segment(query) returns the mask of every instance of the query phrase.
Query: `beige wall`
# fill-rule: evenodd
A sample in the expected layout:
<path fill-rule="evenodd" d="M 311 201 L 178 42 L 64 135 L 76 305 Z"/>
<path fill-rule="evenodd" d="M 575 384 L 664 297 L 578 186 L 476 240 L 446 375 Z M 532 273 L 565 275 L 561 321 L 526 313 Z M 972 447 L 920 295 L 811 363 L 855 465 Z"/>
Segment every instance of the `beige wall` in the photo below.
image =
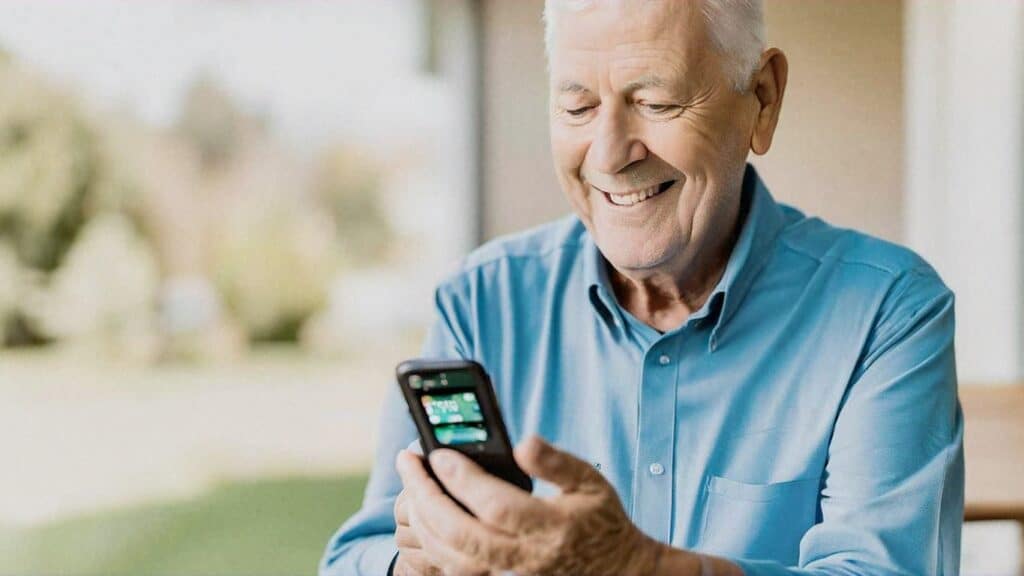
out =
<path fill-rule="evenodd" d="M 895 240 L 902 239 L 903 130 L 902 59 L 902 1 L 890 0 L 860 0 L 853 2 L 786 0 L 767 0 L 766 18 L 770 42 L 786 51 L 790 59 L 790 80 L 777 138 L 768 156 L 754 160 L 776 197 L 838 224 L 854 227 Z M 491 237 L 537 224 L 569 211 L 552 171 L 546 121 L 546 80 L 541 19 L 542 0 L 487 0 L 483 1 L 484 41 L 484 235 Z"/>
<path fill-rule="evenodd" d="M 903 237 L 903 140 L 904 134 L 902 60 L 903 35 L 902 2 L 890 0 L 826 1 L 769 0 L 766 4 L 766 24 L 770 43 L 786 51 L 790 61 L 790 74 L 780 124 L 771 151 L 765 156 L 754 160 L 775 196 L 834 223 L 860 229 L 897 241 Z"/>
<path fill-rule="evenodd" d="M 483 233 L 487 238 L 521 229 L 553 218 L 570 210 L 553 173 L 547 125 L 547 80 L 541 17 L 543 0 L 484 0 L 483 5 L 484 46 L 483 87 L 484 108 L 483 135 Z"/>

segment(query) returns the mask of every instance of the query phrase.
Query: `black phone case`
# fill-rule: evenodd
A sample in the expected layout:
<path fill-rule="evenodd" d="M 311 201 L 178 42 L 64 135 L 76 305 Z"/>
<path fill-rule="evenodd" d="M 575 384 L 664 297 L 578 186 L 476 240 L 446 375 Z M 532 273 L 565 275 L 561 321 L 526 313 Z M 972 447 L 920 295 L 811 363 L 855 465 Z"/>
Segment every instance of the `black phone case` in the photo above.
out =
<path fill-rule="evenodd" d="M 427 457 L 433 449 L 442 448 L 454 449 L 469 457 L 490 473 L 528 492 L 532 492 L 533 484 L 531 479 L 518 465 L 515 461 L 505 425 L 499 408 L 489 376 L 480 364 L 471 360 L 430 360 L 418 359 L 401 362 L 396 369 L 396 376 L 409 412 L 413 419 L 419 434 L 427 472 L 441 487 L 443 491 L 451 497 L 444 485 L 439 481 L 430 466 Z M 471 370 L 483 385 L 482 404 L 489 418 L 493 418 L 498 439 L 502 450 L 502 454 L 491 454 L 463 448 L 457 445 L 449 446 L 440 444 L 434 436 L 433 429 L 420 410 L 416 407 L 418 399 L 409 386 L 408 379 L 412 374 L 423 374 L 457 370 Z"/>

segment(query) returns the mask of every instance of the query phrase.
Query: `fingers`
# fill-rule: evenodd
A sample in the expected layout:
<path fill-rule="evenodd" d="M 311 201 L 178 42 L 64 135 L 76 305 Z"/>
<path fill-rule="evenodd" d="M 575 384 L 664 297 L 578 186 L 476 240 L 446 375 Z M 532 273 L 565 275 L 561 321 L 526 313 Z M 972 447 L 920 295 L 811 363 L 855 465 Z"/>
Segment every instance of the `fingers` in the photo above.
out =
<path fill-rule="evenodd" d="M 489 566 L 509 566 L 512 559 L 518 558 L 518 545 L 512 537 L 492 528 L 469 515 L 444 493 L 434 480 L 428 475 L 421 459 L 403 450 L 397 458 L 396 465 L 408 495 L 405 506 L 408 510 L 409 526 L 413 529 L 422 549 L 432 557 L 439 559 L 447 572 L 486 572 L 485 568 Z"/>
<path fill-rule="evenodd" d="M 421 550 L 415 549 L 401 549 L 395 565 L 394 572 L 395 576 L 442 576 L 443 573 L 439 567 L 433 564 L 427 554 Z"/>
<path fill-rule="evenodd" d="M 437 526 L 442 526 L 446 533 L 459 534 L 477 531 L 484 528 L 480 523 L 460 508 L 452 499 L 448 497 L 428 474 L 420 458 L 405 451 L 399 453 L 396 465 L 406 491 L 409 493 L 405 505 L 408 515 L 410 526 L 421 527 L 416 524 L 429 518 L 429 525 L 437 532 Z"/>
<path fill-rule="evenodd" d="M 409 525 L 407 502 L 407 494 L 405 490 L 402 490 L 396 499 L 394 507 L 394 516 L 397 526 L 405 525 Z"/>
<path fill-rule="evenodd" d="M 407 525 L 399 525 L 395 531 L 395 538 L 396 544 L 399 549 L 421 549 L 422 547 L 418 537 L 413 529 Z"/>
<path fill-rule="evenodd" d="M 432 560 L 443 568 L 443 573 L 447 575 L 470 575 L 487 574 L 489 566 L 511 567 L 510 560 L 515 556 L 510 552 L 513 548 L 512 542 L 492 533 L 485 527 L 477 523 L 479 530 L 466 530 L 447 522 L 444 516 L 426 506 L 421 507 L 417 501 L 411 507 L 410 513 L 416 536 L 421 543 L 422 549 Z"/>
<path fill-rule="evenodd" d="M 469 515 L 442 491 L 440 487 L 428 474 L 421 458 L 402 450 L 395 463 L 407 493 L 403 507 L 407 510 L 409 524 L 423 551 L 443 567 L 445 574 L 486 574 L 489 567 L 511 568 L 519 563 L 522 558 L 518 543 L 513 536 L 490 526 Z M 518 496 L 530 498 L 525 492 L 508 484 L 506 490 L 517 490 Z M 477 467 L 480 474 L 485 473 Z"/>
<path fill-rule="evenodd" d="M 564 492 L 590 491 L 592 489 L 602 489 L 608 483 L 590 464 L 566 452 L 557 449 L 535 435 L 531 435 L 514 449 L 515 460 L 527 474 L 543 479 L 556 485 Z"/>
<path fill-rule="evenodd" d="M 454 450 L 442 449 L 431 452 L 430 459 L 432 468 L 447 490 L 462 503 L 481 521 L 511 534 L 518 534 L 544 524 L 556 511 L 546 502 L 532 496 L 523 490 L 487 472 L 471 459 Z"/>
<path fill-rule="evenodd" d="M 406 450 L 401 450 L 396 457 L 396 468 L 401 478 L 404 488 L 403 492 L 408 491 L 413 498 L 426 497 L 446 496 L 437 484 L 427 473 L 422 461 L 422 458 Z"/>

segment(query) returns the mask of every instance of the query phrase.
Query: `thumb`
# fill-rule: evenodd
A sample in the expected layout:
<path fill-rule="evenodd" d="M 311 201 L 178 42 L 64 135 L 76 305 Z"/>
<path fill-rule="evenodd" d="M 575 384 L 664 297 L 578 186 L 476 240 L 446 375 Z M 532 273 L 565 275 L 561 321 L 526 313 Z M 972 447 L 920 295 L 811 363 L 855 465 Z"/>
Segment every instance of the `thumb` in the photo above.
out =
<path fill-rule="evenodd" d="M 564 492 L 586 491 L 590 488 L 604 485 L 608 482 L 589 463 L 576 457 L 569 453 L 556 448 L 536 435 L 531 435 L 514 449 L 514 456 L 518 464 L 528 475 L 540 478 L 558 486 Z"/>
<path fill-rule="evenodd" d="M 418 455 L 422 456 L 423 454 L 421 443 L 420 439 L 415 439 L 407 445 L 406 450 Z"/>

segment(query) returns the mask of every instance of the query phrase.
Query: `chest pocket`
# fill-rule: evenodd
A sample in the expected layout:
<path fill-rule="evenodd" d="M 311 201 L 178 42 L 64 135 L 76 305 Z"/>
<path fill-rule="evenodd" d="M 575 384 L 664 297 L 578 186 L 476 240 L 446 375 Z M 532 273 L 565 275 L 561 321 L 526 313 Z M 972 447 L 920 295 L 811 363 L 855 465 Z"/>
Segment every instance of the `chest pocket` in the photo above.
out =
<path fill-rule="evenodd" d="M 707 477 L 705 484 L 705 517 L 699 549 L 706 552 L 742 558 L 772 560 L 791 565 L 796 564 L 799 556 L 799 545 L 803 535 L 816 521 L 820 479 L 816 478 L 769 484 L 749 484 L 714 475 Z"/>

